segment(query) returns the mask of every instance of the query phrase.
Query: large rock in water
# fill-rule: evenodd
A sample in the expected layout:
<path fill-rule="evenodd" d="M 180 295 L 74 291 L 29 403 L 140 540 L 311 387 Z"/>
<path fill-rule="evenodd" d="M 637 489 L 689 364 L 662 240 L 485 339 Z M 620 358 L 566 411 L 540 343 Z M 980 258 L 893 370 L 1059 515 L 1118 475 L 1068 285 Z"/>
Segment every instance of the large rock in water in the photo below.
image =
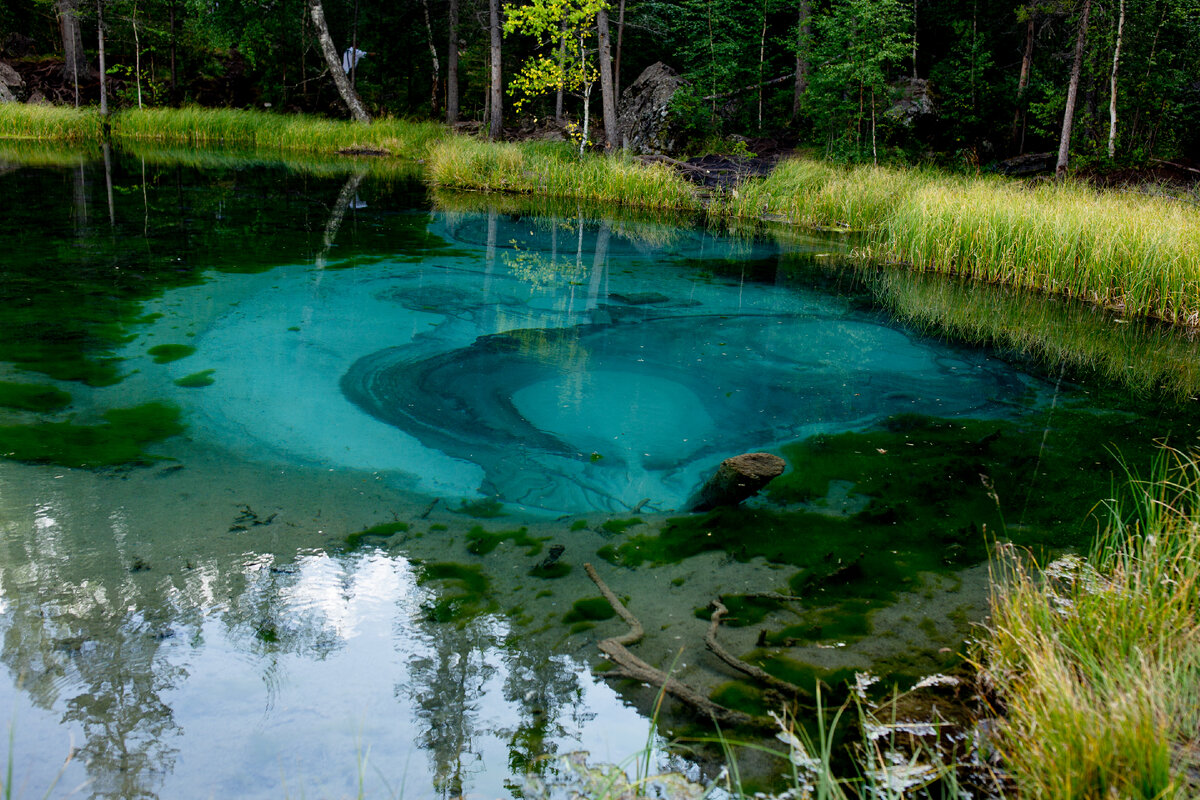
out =
<path fill-rule="evenodd" d="M 620 106 L 621 111 L 618 122 L 618 136 L 621 146 L 636 154 L 662 155 L 671 153 L 676 147 L 677 132 L 671 124 L 670 103 L 677 90 L 687 83 L 673 69 L 661 62 L 656 62 L 644 70 L 634 83 L 622 92 Z"/>
<path fill-rule="evenodd" d="M 689 502 L 689 511 L 706 511 L 721 506 L 734 506 L 754 495 L 785 470 L 785 461 L 778 456 L 761 452 L 743 454 L 725 459 L 696 495 Z"/>

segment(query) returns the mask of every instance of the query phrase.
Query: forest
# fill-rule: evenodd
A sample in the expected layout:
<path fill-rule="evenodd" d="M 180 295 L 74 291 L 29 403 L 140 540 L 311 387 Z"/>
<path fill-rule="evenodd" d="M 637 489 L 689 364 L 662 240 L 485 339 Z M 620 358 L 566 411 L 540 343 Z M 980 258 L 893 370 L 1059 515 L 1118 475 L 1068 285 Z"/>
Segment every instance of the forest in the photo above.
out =
<path fill-rule="evenodd" d="M 672 117 L 689 152 L 798 143 L 835 160 L 918 163 L 977 169 L 1021 154 L 1059 151 L 1067 106 L 1075 110 L 1069 138 L 1072 166 L 1113 166 L 1200 158 L 1200 0 L 1053 0 L 1015 4 L 937 0 L 617 0 L 403 0 L 385 3 L 374 0 L 9 0 L 0 7 L 0 39 L 4 60 L 24 78 L 24 97 L 70 105 L 100 103 L 99 63 L 104 60 L 108 102 L 116 107 L 198 105 L 349 116 L 313 21 L 320 10 L 336 55 L 355 48 L 364 52 L 348 76 L 363 104 L 363 116 L 442 120 L 491 132 L 493 138 L 514 138 L 582 128 L 582 116 L 596 117 L 588 140 L 604 141 L 603 114 L 615 114 L 622 92 L 648 65 L 663 61 L 687 81 L 672 101 Z"/>

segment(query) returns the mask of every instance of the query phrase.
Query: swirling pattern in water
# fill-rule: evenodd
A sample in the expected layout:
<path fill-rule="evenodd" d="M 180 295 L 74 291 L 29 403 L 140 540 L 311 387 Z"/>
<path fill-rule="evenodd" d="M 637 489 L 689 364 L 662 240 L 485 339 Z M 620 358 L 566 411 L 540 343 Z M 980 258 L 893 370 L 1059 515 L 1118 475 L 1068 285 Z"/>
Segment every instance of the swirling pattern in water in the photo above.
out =
<path fill-rule="evenodd" d="M 410 347 L 387 348 L 357 360 L 341 380 L 343 394 L 368 413 L 416 437 L 427 446 L 484 468 L 483 493 L 507 501 L 556 511 L 625 510 L 647 496 L 656 508 L 679 507 L 707 469 L 729 454 L 764 448 L 819 431 L 847 429 L 893 413 L 916 412 L 946 416 L 995 413 L 994 400 L 1013 397 L 1025 388 L 1008 370 L 980 355 L 918 341 L 872 320 L 775 315 L 745 316 L 691 315 L 545 329 L 526 329 L 481 336 L 470 346 L 431 356 L 414 354 Z"/>

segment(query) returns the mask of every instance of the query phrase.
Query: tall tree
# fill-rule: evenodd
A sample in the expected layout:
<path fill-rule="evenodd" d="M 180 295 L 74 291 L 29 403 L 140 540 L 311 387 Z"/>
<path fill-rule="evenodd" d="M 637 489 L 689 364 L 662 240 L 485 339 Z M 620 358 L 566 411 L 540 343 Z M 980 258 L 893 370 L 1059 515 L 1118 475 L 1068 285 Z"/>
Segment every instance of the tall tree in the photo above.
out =
<path fill-rule="evenodd" d="M 307 0 L 310 15 L 316 31 L 322 54 L 340 95 L 355 120 L 364 124 L 369 124 L 371 120 L 354 88 L 352 87 L 344 70 L 326 23 L 323 6 L 321 0 Z"/>
<path fill-rule="evenodd" d="M 100 88 L 100 116 L 107 116 L 108 112 L 107 81 L 107 75 L 105 45 L 105 27 L 103 13 L 104 0 L 97 0 L 96 6 L 97 14 L 98 49 Z"/>
<path fill-rule="evenodd" d="M 493 141 L 500 140 L 502 133 L 502 36 L 500 6 L 500 0 L 489 0 L 490 65 L 490 84 L 489 95 L 490 115 L 489 138 Z"/>
<path fill-rule="evenodd" d="M 1091 0 L 1084 0 L 1077 32 L 1072 70 L 1070 76 L 1062 125 L 1055 173 L 1058 179 L 1065 178 L 1069 160 L 1069 151 L 1079 84 L 1082 67 Z"/>
<path fill-rule="evenodd" d="M 596 18 L 598 37 L 598 54 L 601 90 L 603 124 L 605 135 L 605 150 L 611 152 L 618 146 L 617 137 L 617 109 L 614 93 L 609 24 L 608 11 L 602 4 L 596 12 Z"/>
<path fill-rule="evenodd" d="M 459 0 L 449 0 L 448 18 L 449 26 L 447 61 L 446 116 L 446 123 L 452 125 L 458 121 L 459 111 L 458 64 L 459 32 Z"/>
<path fill-rule="evenodd" d="M 798 117 L 802 107 L 803 99 L 808 87 L 809 61 L 809 52 L 811 45 L 811 18 L 812 14 L 810 0 L 799 0 L 798 9 L 797 35 L 795 43 L 795 80 L 791 115 L 793 123 Z"/>
<path fill-rule="evenodd" d="M 55 7 L 64 55 L 63 75 L 65 79 L 71 82 L 75 90 L 75 105 L 79 106 L 79 83 L 91 77 L 92 71 L 86 60 L 79 18 L 79 8 L 80 0 L 56 0 Z"/>
<path fill-rule="evenodd" d="M 1125 0 L 1119 0 L 1119 14 L 1110 80 L 1110 124 L 1108 142 L 1108 156 L 1114 159 L 1115 155 L 1117 132 L 1117 107 L 1118 85 L 1117 81 L 1125 19 Z"/>

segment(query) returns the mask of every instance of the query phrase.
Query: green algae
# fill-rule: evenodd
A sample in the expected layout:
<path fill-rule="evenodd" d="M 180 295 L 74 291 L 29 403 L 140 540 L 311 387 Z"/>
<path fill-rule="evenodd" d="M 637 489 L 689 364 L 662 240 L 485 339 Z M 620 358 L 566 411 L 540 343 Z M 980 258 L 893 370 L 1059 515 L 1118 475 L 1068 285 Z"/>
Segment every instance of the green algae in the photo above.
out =
<path fill-rule="evenodd" d="M 602 597 L 580 599 L 573 604 L 571 610 L 564 615 L 563 620 L 567 624 L 585 621 L 593 622 L 607 620 L 615 617 L 616 613 L 607 600 Z"/>
<path fill-rule="evenodd" d="M 502 543 L 506 541 L 512 541 L 514 545 L 525 548 L 528 556 L 535 556 L 540 553 L 546 538 L 537 538 L 528 536 L 528 529 L 524 527 L 514 530 L 495 532 L 488 532 L 481 526 L 475 526 L 467 532 L 466 537 L 468 541 L 467 549 L 470 553 L 481 556 L 491 553 Z"/>
<path fill-rule="evenodd" d="M 54 387 L 49 386 L 0 381 L 0 407 L 43 413 L 60 410 L 68 406 L 72 399 L 70 394 Z"/>
<path fill-rule="evenodd" d="M 153 357 L 154 363 L 161 364 L 169 363 L 189 356 L 195 353 L 196 348 L 192 346 L 179 344 L 164 344 L 151 347 L 147 350 L 147 354 Z"/>
<path fill-rule="evenodd" d="M 586 519 L 578 519 L 573 522 L 569 528 L 570 532 L 575 532 L 587 529 L 588 523 Z"/>
<path fill-rule="evenodd" d="M 182 388 L 202 388 L 213 384 L 215 382 L 211 375 L 215 372 L 214 368 L 194 373 L 174 381 L 174 384 Z"/>
<path fill-rule="evenodd" d="M 186 428 L 180 420 L 180 410 L 175 406 L 158 402 L 150 402 L 135 407 L 110 409 L 103 414 L 104 424 L 82 425 L 71 422 L 43 422 L 35 424 L 0 426 L 0 456 L 18 461 L 54 464 L 69 467 L 90 468 L 131 464 L 145 464 L 155 459 L 144 452 L 144 446 L 182 433 Z"/>
<path fill-rule="evenodd" d="M 622 534 L 631 527 L 644 524 L 640 518 L 632 518 L 628 519 L 614 519 L 606 521 L 600 526 L 602 531 L 609 534 Z"/>
<path fill-rule="evenodd" d="M 345 539 L 346 548 L 353 549 L 373 541 L 381 542 L 394 536 L 395 534 L 408 531 L 410 526 L 407 522 L 395 521 L 373 526 L 364 530 L 349 534 Z"/>
<path fill-rule="evenodd" d="M 437 583 L 439 588 L 435 597 L 421 605 L 429 621 L 441 623 L 454 623 L 460 626 L 480 615 L 496 611 L 498 607 L 491 595 L 491 583 L 479 566 L 456 564 L 447 561 L 421 565 L 418 581 L 421 585 Z"/>

